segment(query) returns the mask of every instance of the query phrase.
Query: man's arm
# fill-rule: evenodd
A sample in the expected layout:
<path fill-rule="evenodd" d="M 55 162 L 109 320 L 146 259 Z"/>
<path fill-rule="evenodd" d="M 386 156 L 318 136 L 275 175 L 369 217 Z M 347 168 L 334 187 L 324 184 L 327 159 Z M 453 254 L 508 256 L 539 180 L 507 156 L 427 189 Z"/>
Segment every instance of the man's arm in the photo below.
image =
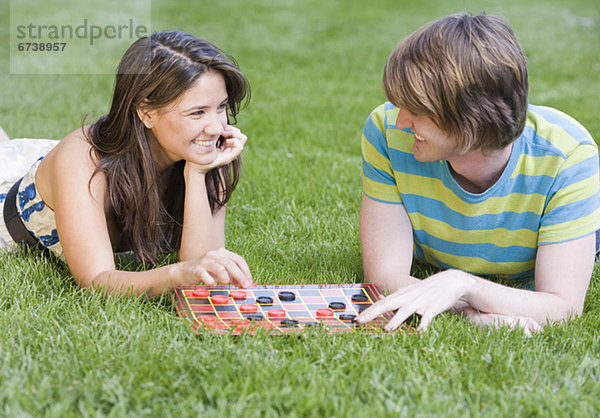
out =
<path fill-rule="evenodd" d="M 379 289 L 393 291 L 419 281 L 410 275 L 413 253 L 413 245 L 412 226 L 404 205 L 379 202 L 363 195 L 360 215 L 359 230 L 360 234 L 365 281 L 374 283 Z"/>
<path fill-rule="evenodd" d="M 447 270 L 436 274 L 413 285 L 400 289 L 364 312 L 357 318 L 359 322 L 366 322 L 384 312 L 398 309 L 396 315 L 386 326 L 387 330 L 395 329 L 414 313 L 421 315 L 420 329 L 426 329 L 434 317 L 450 308 L 459 301 L 464 301 L 477 311 L 513 317 L 529 317 L 541 325 L 580 315 L 594 265 L 595 234 L 589 234 L 581 238 L 561 243 L 540 246 L 536 261 L 536 291 L 512 288 L 495 283 L 459 270 Z"/>
<path fill-rule="evenodd" d="M 536 259 L 535 278 L 535 285 L 536 293 L 548 295 L 548 303 L 541 303 L 537 305 L 528 305 L 526 310 L 530 310 L 533 315 L 523 314 L 533 317 L 539 321 L 545 319 L 552 321 L 563 319 L 573 316 L 580 316 L 583 310 L 584 302 L 593 270 L 595 259 L 595 251 L 596 237 L 593 233 L 577 239 L 560 243 L 543 245 L 539 247 Z"/>
<path fill-rule="evenodd" d="M 475 308 L 482 311 L 506 315 L 531 317 L 540 324 L 544 324 L 578 316 L 582 314 L 585 298 L 594 266 L 595 254 L 595 233 L 580 238 L 560 243 L 543 245 L 539 247 L 536 259 L 535 278 L 535 291 L 530 291 L 510 288 L 478 278 L 465 297 L 466 301 Z"/>

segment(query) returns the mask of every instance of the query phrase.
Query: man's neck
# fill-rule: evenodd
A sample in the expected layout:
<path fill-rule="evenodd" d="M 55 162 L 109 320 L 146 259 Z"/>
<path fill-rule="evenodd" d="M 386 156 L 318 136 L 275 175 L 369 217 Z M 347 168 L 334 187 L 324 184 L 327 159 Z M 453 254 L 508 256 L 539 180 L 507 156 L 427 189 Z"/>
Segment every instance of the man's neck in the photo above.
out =
<path fill-rule="evenodd" d="M 491 187 L 498 181 L 507 165 L 510 158 L 513 144 L 510 145 L 501 150 L 490 152 L 485 154 L 479 149 L 471 151 L 448 161 L 451 173 L 459 185 L 468 192 L 477 194 L 482 193 Z"/>

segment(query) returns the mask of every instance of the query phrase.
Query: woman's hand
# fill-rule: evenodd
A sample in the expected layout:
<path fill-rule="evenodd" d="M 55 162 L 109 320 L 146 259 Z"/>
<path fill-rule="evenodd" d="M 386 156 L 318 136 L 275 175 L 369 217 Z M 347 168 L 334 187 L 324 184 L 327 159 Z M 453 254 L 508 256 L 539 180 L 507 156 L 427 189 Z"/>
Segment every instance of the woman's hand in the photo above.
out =
<path fill-rule="evenodd" d="M 387 331 L 391 331 L 397 328 L 413 314 L 419 314 L 421 318 L 418 329 L 426 330 L 434 317 L 453 308 L 467 292 L 471 276 L 464 272 L 457 270 L 447 270 L 433 275 L 426 279 L 400 289 L 379 301 L 359 315 L 356 319 L 358 323 L 365 323 L 386 312 L 398 309 L 395 315 L 383 328 Z"/>
<path fill-rule="evenodd" d="M 194 170 L 202 174 L 205 174 L 214 168 L 226 165 L 230 163 L 238 157 L 241 153 L 247 140 L 247 136 L 242 133 L 239 129 L 228 124 L 221 135 L 223 138 L 221 145 L 217 149 L 217 156 L 211 163 L 204 165 L 197 164 L 187 161 L 186 163 L 184 175 L 187 177 L 189 170 Z"/>
<path fill-rule="evenodd" d="M 252 277 L 248 266 L 244 258 L 237 254 L 229 251 L 224 248 L 208 252 L 203 256 L 197 259 L 181 262 L 172 265 L 171 272 L 173 276 L 171 287 L 190 285 L 194 285 L 202 282 L 208 285 L 225 284 L 233 284 L 244 288 L 249 287 L 252 283 Z"/>

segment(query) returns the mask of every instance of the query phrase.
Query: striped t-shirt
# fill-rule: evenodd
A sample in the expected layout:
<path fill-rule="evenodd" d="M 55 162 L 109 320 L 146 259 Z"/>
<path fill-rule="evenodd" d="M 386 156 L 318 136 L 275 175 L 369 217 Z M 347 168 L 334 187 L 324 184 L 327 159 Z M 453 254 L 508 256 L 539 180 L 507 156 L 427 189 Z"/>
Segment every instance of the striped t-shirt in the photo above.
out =
<path fill-rule="evenodd" d="M 418 162 L 411 153 L 415 135 L 409 130 L 400 130 L 395 125 L 399 109 L 388 102 L 375 109 L 366 122 L 362 138 L 362 176 L 363 191 L 368 197 L 381 202 L 403 204 L 412 223 L 415 257 L 440 268 L 455 268 L 481 275 L 509 275 L 518 280 L 533 281 L 537 246 L 576 239 L 600 229 L 600 190 L 598 148 L 588 132 L 574 119 L 554 109 L 530 105 L 525 130 L 514 143 L 509 161 L 501 177 L 491 188 L 480 194 L 467 193 L 453 178 L 446 161 Z"/>

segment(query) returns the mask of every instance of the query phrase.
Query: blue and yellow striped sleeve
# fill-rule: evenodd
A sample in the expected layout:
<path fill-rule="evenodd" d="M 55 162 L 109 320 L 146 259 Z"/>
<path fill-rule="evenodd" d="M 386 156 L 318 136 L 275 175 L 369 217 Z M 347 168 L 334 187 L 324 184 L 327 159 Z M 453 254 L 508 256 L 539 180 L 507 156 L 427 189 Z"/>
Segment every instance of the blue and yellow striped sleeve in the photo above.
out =
<path fill-rule="evenodd" d="M 363 129 L 361 142 L 362 156 L 362 171 L 361 176 L 363 193 L 372 199 L 388 203 L 403 203 L 397 188 L 390 158 L 390 152 L 386 136 L 386 120 L 385 105 L 381 105 L 374 110 L 368 118 Z"/>
<path fill-rule="evenodd" d="M 552 135 L 554 138 L 553 143 L 562 153 L 562 160 L 549 193 L 549 197 L 541 221 L 538 240 L 539 245 L 561 242 L 579 238 L 600 229 L 600 182 L 598 148 L 591 136 L 577 121 L 552 108 L 537 107 L 538 125 L 546 126 L 538 132 L 542 137 Z"/>

